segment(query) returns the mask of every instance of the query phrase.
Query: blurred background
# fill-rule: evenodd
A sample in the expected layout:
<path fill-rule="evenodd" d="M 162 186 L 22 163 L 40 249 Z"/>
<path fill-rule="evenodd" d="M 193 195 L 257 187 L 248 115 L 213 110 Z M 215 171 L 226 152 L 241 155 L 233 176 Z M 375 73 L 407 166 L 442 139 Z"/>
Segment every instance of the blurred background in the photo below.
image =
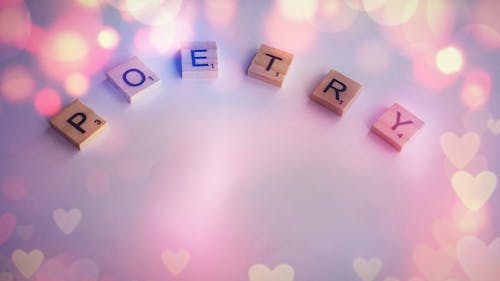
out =
<path fill-rule="evenodd" d="M 247 280 L 254 281 L 329 280 L 394 281 L 500 281 L 500 198 L 496 176 L 500 175 L 500 98 L 499 93 L 500 1 L 488 0 L 277 0 L 271 1 L 213 0 L 0 0 L 0 280 L 73 281 Z M 109 122 L 108 129 L 80 152 L 49 126 L 48 119 L 77 97 Z M 136 55 L 161 78 L 162 86 L 131 105 L 104 77 L 107 70 Z M 396 101 L 425 122 L 423 130 L 398 153 L 368 130 L 377 117 Z M 363 85 L 362 92 L 342 118 L 310 100 L 309 96 L 330 68 L 341 72 Z M 218 80 L 182 80 L 180 73 L 179 48 L 181 41 L 217 41 L 219 60 Z M 245 76 L 247 69 L 261 42 L 296 55 L 281 89 Z"/>

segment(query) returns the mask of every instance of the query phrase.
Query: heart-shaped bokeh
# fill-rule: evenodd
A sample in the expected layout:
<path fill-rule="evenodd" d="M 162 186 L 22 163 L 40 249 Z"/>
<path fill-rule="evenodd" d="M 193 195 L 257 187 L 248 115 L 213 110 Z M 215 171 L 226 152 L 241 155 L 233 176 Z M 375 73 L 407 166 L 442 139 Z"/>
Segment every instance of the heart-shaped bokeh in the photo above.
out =
<path fill-rule="evenodd" d="M 457 257 L 460 264 L 470 280 L 479 281 L 487 281 L 500 280 L 500 237 L 497 238 L 488 245 L 476 237 L 468 236 L 460 240 L 457 245 Z"/>
<path fill-rule="evenodd" d="M 470 211 L 479 211 L 489 199 L 495 190 L 497 183 L 497 178 L 495 174 L 490 171 L 485 171 L 474 177 L 470 174 L 464 171 L 459 171 L 454 174 L 451 179 L 453 187 L 457 195 L 462 202 Z"/>
<path fill-rule="evenodd" d="M 460 137 L 455 134 L 451 132 L 447 132 L 441 135 L 440 140 L 441 147 L 450 162 L 458 169 L 463 169 L 474 157 L 479 150 L 480 144 L 480 137 L 476 133 L 472 132 L 467 133 Z"/>
<path fill-rule="evenodd" d="M 295 273 L 293 267 L 287 264 L 281 264 L 277 266 L 272 270 L 263 264 L 254 264 L 249 270 L 249 280 L 252 281 L 293 281 Z"/>
<path fill-rule="evenodd" d="M 431 247 L 427 245 L 418 245 L 414 250 L 413 255 L 415 263 L 417 268 L 423 275 L 427 281 L 441 281 L 445 279 L 448 275 L 453 267 L 455 261 L 444 248 L 440 248 L 436 250 Z"/>
<path fill-rule="evenodd" d="M 487 126 L 491 133 L 497 136 L 500 135 L 500 119 L 497 120 L 491 119 L 487 121 Z"/>
<path fill-rule="evenodd" d="M 188 264 L 190 259 L 190 255 L 188 251 L 186 250 L 180 250 L 176 252 L 167 249 L 162 252 L 161 257 L 162 261 L 164 265 L 172 275 L 179 275 L 185 268 Z"/>
<path fill-rule="evenodd" d="M 382 261 L 378 258 L 375 257 L 368 260 L 366 260 L 363 258 L 355 258 L 353 262 L 353 267 L 355 272 L 360 279 L 360 280 L 365 281 L 373 281 L 379 273 L 382 267 Z"/>
<path fill-rule="evenodd" d="M 38 270 L 44 259 L 44 255 L 43 252 L 37 249 L 30 251 L 32 252 L 26 253 L 25 251 L 18 249 L 13 252 L 12 256 L 12 260 L 14 264 L 21 274 L 28 279 Z"/>
<path fill-rule="evenodd" d="M 54 210 L 53 214 L 53 218 L 56 224 L 63 233 L 67 235 L 71 234 L 81 222 L 83 216 L 81 210 L 75 208 L 68 211 L 67 211 L 63 209 L 58 209 Z"/>

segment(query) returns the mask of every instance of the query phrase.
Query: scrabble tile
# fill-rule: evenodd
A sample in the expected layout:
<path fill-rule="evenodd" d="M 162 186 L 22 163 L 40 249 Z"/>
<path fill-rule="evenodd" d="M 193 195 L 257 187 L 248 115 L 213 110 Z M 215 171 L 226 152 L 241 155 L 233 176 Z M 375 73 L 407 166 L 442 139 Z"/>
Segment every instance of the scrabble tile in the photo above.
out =
<path fill-rule="evenodd" d="M 107 73 L 107 78 L 117 89 L 123 93 L 130 103 L 136 100 L 136 98 L 161 86 L 161 82 L 158 76 L 140 61 L 136 56 L 127 61 L 115 67 Z"/>
<path fill-rule="evenodd" d="M 424 122 L 397 103 L 395 103 L 378 118 L 371 128 L 371 131 L 383 139 L 398 151 L 401 151 L 402 147 L 424 126 Z"/>
<path fill-rule="evenodd" d="M 51 126 L 57 130 L 79 149 L 81 149 L 89 143 L 94 138 L 107 127 L 107 122 L 87 106 L 82 103 L 78 100 L 76 100 L 64 108 L 50 119 Z"/>
<path fill-rule="evenodd" d="M 181 53 L 182 75 L 183 78 L 193 78 L 197 79 L 202 78 L 218 78 L 218 60 L 216 43 L 212 41 L 206 42 L 188 42 L 181 44 Z"/>
<path fill-rule="evenodd" d="M 248 69 L 247 75 L 276 86 L 281 87 L 284 79 L 293 60 L 293 54 L 262 44 Z"/>
<path fill-rule="evenodd" d="M 331 70 L 314 90 L 310 98 L 338 114 L 338 115 L 342 116 L 359 94 L 362 87 L 360 84 L 339 72 Z"/>

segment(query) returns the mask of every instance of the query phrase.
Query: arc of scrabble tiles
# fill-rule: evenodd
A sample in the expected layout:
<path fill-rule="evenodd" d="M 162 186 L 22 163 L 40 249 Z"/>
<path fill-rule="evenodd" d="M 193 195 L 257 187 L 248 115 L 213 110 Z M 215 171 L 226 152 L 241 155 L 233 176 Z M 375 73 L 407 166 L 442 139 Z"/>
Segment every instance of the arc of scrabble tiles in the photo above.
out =
<path fill-rule="evenodd" d="M 78 100 L 74 101 L 50 119 L 50 124 L 81 150 L 92 139 L 107 126 L 107 122 L 93 111 Z M 133 57 L 107 72 L 107 78 L 131 103 L 139 96 L 151 91 L 160 86 L 161 82 L 157 75 L 136 57 Z M 331 70 L 322 80 L 312 93 L 311 99 L 342 116 L 360 93 L 362 85 L 336 70 Z M 373 125 L 371 130 L 399 151 L 423 126 L 424 122 L 398 104 L 396 103 L 385 111 Z M 216 41 L 206 42 L 186 42 L 181 45 L 182 78 L 218 78 L 218 59 Z M 248 69 L 248 76 L 258 79 L 276 86 L 281 87 L 290 66 L 293 61 L 293 54 L 262 44 Z"/>

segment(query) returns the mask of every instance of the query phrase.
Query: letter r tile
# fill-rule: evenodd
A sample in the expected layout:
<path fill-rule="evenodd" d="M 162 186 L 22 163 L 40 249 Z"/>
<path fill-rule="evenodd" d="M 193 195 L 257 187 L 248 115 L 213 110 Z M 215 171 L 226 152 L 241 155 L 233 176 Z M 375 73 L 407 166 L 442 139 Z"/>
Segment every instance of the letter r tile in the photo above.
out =
<path fill-rule="evenodd" d="M 51 117 L 50 122 L 51 126 L 59 132 L 71 142 L 80 150 L 85 146 L 101 132 L 107 127 L 107 122 L 90 108 L 82 103 L 78 100 L 76 100 L 64 108 L 58 113 Z"/>
<path fill-rule="evenodd" d="M 342 116 L 360 93 L 362 86 L 355 81 L 341 73 L 331 69 L 330 71 L 323 79 L 315 89 L 310 98 L 315 101 L 338 114 L 338 115 Z"/>
<path fill-rule="evenodd" d="M 132 58 L 117 66 L 108 72 L 107 75 L 108 80 L 121 92 L 122 92 L 130 103 L 136 100 L 137 97 L 142 95 L 157 88 L 162 84 L 158 76 L 136 57 L 132 57 Z"/>
<path fill-rule="evenodd" d="M 380 116 L 371 127 L 371 131 L 383 139 L 398 151 L 401 151 L 402 147 L 424 126 L 424 122 L 397 103 L 395 103 Z"/>

